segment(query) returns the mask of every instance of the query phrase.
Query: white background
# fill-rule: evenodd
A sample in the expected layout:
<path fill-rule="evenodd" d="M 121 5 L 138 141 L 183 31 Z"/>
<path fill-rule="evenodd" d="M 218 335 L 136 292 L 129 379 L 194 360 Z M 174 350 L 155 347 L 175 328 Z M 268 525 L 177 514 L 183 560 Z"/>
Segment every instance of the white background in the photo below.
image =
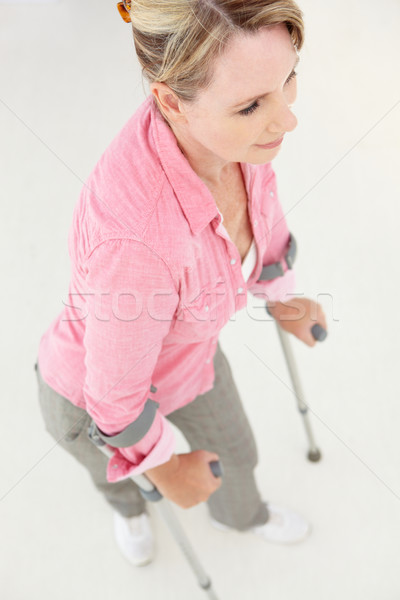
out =
<path fill-rule="evenodd" d="M 212 578 L 221 600 L 241 600 L 248 595 L 254 600 L 395 600 L 400 598 L 400 436 L 400 410 L 398 370 L 399 302 L 400 98 L 398 30 L 400 9 L 399 0 L 335 0 L 328 2 L 302 0 L 307 35 L 299 69 L 298 129 L 290 135 L 274 164 L 287 221 L 298 242 L 297 271 L 298 293 L 321 301 L 328 319 L 329 338 L 312 349 L 291 337 L 317 441 L 324 457 L 317 465 L 306 461 L 307 442 L 273 321 L 259 319 L 254 299 L 225 328 L 220 337 L 257 439 L 260 458 L 256 476 L 265 499 L 294 508 L 312 522 L 313 533 L 304 543 L 289 547 L 273 546 L 249 534 L 223 533 L 211 528 L 205 505 L 186 511 L 176 509 Z M 0 516 L 0 594 L 8 600 L 119 599 L 184 600 L 205 598 L 157 513 L 150 507 L 159 549 L 154 564 L 135 570 L 120 555 L 113 538 L 111 512 L 83 469 L 46 434 L 38 406 L 34 364 L 40 337 L 61 309 L 70 281 L 67 239 L 72 213 L 83 183 L 104 150 L 149 92 L 142 84 L 130 29 L 118 15 L 115 2 L 64 0 L 53 4 L 0 5 L 1 235 L 1 362 L 2 366 Z"/>

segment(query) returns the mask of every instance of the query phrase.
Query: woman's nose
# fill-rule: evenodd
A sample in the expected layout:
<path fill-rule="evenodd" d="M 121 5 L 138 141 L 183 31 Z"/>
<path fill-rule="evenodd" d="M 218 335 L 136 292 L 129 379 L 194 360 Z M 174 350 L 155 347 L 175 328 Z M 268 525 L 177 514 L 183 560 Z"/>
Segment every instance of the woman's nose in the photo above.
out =
<path fill-rule="evenodd" d="M 292 105 L 288 105 L 287 101 L 284 98 L 279 101 L 277 101 L 272 115 L 269 123 L 268 130 L 272 133 L 292 132 L 297 126 L 298 122 L 297 118 L 292 111 Z"/>

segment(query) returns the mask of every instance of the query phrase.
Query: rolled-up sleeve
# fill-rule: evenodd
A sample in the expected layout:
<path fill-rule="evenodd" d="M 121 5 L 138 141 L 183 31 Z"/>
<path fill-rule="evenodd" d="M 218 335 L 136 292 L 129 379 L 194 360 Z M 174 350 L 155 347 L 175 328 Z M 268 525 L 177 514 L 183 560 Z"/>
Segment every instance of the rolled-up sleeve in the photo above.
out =
<path fill-rule="evenodd" d="M 252 294 L 258 297 L 262 297 L 267 302 L 272 302 L 289 300 L 294 293 L 296 282 L 295 274 L 294 270 L 289 268 L 284 258 L 289 248 L 290 234 L 281 204 L 277 196 L 275 176 L 274 174 L 269 183 L 269 193 L 267 193 L 268 201 L 267 206 L 264 210 L 265 225 L 266 229 L 263 235 L 263 239 L 266 243 L 263 253 L 262 262 L 263 266 L 270 265 L 277 262 L 281 263 L 283 270 L 283 275 L 269 281 L 265 281 L 259 280 L 253 283 L 248 289 Z"/>
<path fill-rule="evenodd" d="M 123 430 L 140 416 L 149 397 L 161 403 L 162 399 L 151 393 L 152 376 L 164 339 L 168 332 L 179 302 L 179 296 L 168 266 L 159 256 L 142 242 L 130 239 L 114 239 L 102 242 L 95 248 L 86 261 L 86 297 L 89 301 L 84 336 L 86 377 L 83 392 L 87 411 L 101 431 L 107 435 L 115 435 Z M 143 438 L 133 446 L 117 449 L 108 464 L 107 479 L 113 482 L 140 473 L 169 460 L 174 451 L 175 440 L 172 428 L 158 409 L 155 418 L 150 428 Z"/>

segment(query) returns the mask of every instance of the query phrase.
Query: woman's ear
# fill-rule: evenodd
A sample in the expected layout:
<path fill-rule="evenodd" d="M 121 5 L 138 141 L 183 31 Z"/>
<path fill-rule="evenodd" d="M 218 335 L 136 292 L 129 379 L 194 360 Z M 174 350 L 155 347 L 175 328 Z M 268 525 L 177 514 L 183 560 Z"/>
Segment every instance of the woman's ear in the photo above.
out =
<path fill-rule="evenodd" d="M 186 121 L 184 109 L 181 101 L 177 97 L 175 93 L 165 83 L 159 82 L 153 82 L 150 87 L 151 93 L 153 94 L 162 113 L 166 119 L 175 123 L 179 122 Z"/>

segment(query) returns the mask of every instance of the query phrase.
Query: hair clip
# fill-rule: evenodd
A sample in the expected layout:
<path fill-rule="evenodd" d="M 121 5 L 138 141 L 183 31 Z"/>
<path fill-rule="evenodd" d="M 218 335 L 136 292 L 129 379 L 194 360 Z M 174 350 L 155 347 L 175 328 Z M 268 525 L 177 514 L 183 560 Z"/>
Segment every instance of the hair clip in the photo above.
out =
<path fill-rule="evenodd" d="M 132 21 L 131 20 L 129 12 L 131 8 L 131 2 L 127 0 L 122 1 L 124 2 L 119 2 L 117 5 L 118 10 L 122 18 L 126 23 L 130 23 Z"/>

